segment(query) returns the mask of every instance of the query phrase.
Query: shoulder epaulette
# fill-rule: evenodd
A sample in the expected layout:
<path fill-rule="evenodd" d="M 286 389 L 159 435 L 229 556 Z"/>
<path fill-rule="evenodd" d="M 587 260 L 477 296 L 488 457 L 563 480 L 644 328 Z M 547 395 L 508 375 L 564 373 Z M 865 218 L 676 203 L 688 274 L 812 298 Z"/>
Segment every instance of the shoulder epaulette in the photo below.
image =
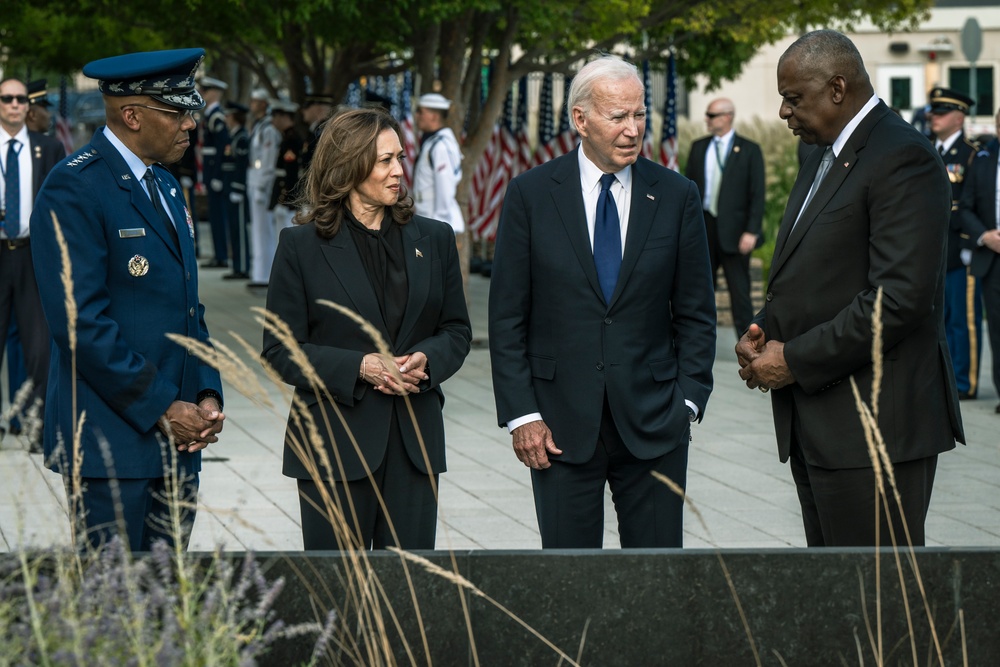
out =
<path fill-rule="evenodd" d="M 92 148 L 90 149 L 73 155 L 73 157 L 67 161 L 66 166 L 71 167 L 76 167 L 82 165 L 92 158 L 97 157 L 97 150 Z"/>

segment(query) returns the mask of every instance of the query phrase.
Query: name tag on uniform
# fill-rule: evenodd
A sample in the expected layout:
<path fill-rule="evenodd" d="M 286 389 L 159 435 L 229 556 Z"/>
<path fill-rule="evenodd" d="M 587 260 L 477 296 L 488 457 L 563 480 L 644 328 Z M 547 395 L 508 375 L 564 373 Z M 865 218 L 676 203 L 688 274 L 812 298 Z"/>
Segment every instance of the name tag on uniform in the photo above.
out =
<path fill-rule="evenodd" d="M 145 237 L 145 228 L 132 228 L 130 229 L 119 229 L 119 236 L 124 239 L 129 238 Z"/>

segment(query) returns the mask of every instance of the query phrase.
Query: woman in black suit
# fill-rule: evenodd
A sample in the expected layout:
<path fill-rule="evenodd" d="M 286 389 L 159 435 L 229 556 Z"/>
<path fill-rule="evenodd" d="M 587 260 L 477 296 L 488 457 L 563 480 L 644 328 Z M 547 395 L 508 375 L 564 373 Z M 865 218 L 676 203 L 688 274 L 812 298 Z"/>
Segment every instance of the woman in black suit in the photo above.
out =
<path fill-rule="evenodd" d="M 471 331 L 453 232 L 447 224 L 414 215 L 414 205 L 401 182 L 403 153 L 396 120 L 380 109 L 360 109 L 341 114 L 327 123 L 313 157 L 296 226 L 281 231 L 267 294 L 267 309 L 287 324 L 295 344 L 266 327 L 262 357 L 296 392 L 286 432 L 282 473 L 298 480 L 304 549 L 383 548 L 394 544 L 406 549 L 434 548 L 437 510 L 437 477 L 445 468 L 442 382 L 458 371 L 470 349 Z M 353 319 L 322 301 L 335 303 L 361 316 L 376 328 L 391 354 L 380 354 L 375 341 Z M 292 354 L 297 345 L 315 373 L 307 372 Z"/>

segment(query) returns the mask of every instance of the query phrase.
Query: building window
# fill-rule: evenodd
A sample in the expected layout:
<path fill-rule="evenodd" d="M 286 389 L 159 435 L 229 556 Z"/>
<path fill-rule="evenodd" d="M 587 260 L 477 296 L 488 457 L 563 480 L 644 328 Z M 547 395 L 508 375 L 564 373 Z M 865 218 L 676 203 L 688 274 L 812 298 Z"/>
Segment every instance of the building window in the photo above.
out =
<path fill-rule="evenodd" d="M 993 114 L 994 106 L 994 72 L 992 66 L 977 66 L 975 70 L 976 78 L 976 93 L 975 97 L 977 101 L 976 107 L 972 110 L 972 115 L 980 115 L 987 116 Z M 951 88 L 966 95 L 970 95 L 970 67 L 954 67 L 949 70 L 950 84 Z"/>
<path fill-rule="evenodd" d="M 908 77 L 893 77 L 890 81 L 890 89 L 891 101 L 890 105 L 893 109 L 900 110 L 906 109 L 907 110 L 912 108 L 911 97 L 911 88 L 912 80 Z"/>

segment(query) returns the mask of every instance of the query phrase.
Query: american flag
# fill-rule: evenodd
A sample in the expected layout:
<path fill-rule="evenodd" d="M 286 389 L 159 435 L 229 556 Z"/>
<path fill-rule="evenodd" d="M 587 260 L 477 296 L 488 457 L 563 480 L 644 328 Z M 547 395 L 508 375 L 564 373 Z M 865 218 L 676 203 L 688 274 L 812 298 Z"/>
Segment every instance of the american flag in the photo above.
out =
<path fill-rule="evenodd" d="M 650 65 L 648 60 L 644 60 L 642 68 L 643 74 L 643 83 L 645 92 L 644 97 L 644 105 L 646 109 L 646 115 L 644 136 L 641 151 L 641 156 L 651 160 L 654 160 L 653 145 L 652 118 L 651 108 L 652 104 L 651 99 L 651 88 Z"/>
<path fill-rule="evenodd" d="M 516 163 L 518 145 L 513 130 L 513 90 L 508 90 L 504 105 L 503 116 L 496 126 L 488 148 L 480 162 L 473 177 L 473 194 L 470 226 L 476 238 L 494 239 L 504 194 L 507 186 L 513 175 L 513 170 Z M 477 194 L 477 180 L 479 189 Z"/>
<path fill-rule="evenodd" d="M 551 157 L 554 158 L 572 151 L 575 147 L 577 138 L 575 128 L 570 119 L 570 111 L 568 103 L 569 92 L 572 81 L 572 77 L 567 77 L 564 79 L 563 98 L 563 103 L 559 118 L 560 121 L 558 134 L 555 139 L 551 144 Z"/>
<path fill-rule="evenodd" d="M 523 75 L 518 84 L 518 119 L 516 136 L 518 157 L 516 163 L 516 168 L 512 175 L 516 175 L 531 168 L 533 164 L 533 154 L 529 135 L 528 114 L 528 77 Z"/>
<path fill-rule="evenodd" d="M 403 179 L 408 190 L 412 190 L 413 173 L 417 156 L 417 149 L 413 118 L 411 111 L 412 75 L 410 71 L 406 71 L 403 76 L 403 86 L 400 96 L 399 106 L 402 114 L 400 125 L 402 135 L 403 147 L 406 157 L 403 163 L 404 174 Z"/>
<path fill-rule="evenodd" d="M 361 106 L 362 96 L 362 91 L 359 82 L 349 82 L 346 100 L 346 104 L 353 108 L 357 108 Z"/>
<path fill-rule="evenodd" d="M 675 56 L 671 54 L 668 61 L 666 88 L 666 97 L 663 118 L 663 122 L 661 138 L 661 164 L 675 171 L 679 171 L 678 158 L 676 106 L 676 67 Z"/>
<path fill-rule="evenodd" d="M 58 115 L 55 122 L 55 130 L 56 136 L 63 146 L 68 156 L 74 152 L 74 144 L 71 127 L 68 116 L 68 102 L 67 97 L 68 91 L 67 80 L 65 76 L 60 77 L 60 91 Z"/>
<path fill-rule="evenodd" d="M 555 138 L 553 110 L 553 77 L 552 73 L 545 73 L 540 95 L 539 111 L 538 144 L 532 162 L 532 166 L 537 166 L 553 158 L 553 139 Z"/>

